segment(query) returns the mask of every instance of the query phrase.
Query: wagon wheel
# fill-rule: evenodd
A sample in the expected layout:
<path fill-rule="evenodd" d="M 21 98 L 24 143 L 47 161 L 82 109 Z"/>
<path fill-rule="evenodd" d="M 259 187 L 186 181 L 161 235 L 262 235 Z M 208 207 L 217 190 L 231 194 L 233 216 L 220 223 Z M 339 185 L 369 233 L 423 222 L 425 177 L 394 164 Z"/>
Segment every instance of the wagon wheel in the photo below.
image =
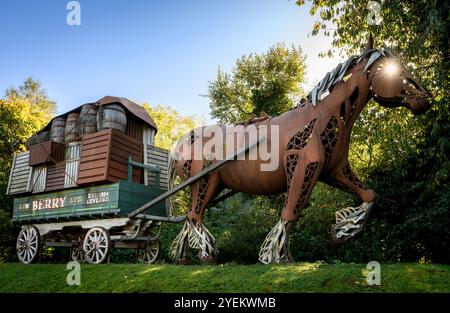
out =
<path fill-rule="evenodd" d="M 160 241 L 158 240 L 153 240 L 155 241 L 150 241 L 146 242 L 145 247 L 144 249 L 138 249 L 137 253 L 138 255 L 138 260 L 140 263 L 151 264 L 155 262 L 155 261 L 158 257 L 160 253 Z"/>
<path fill-rule="evenodd" d="M 71 247 L 70 256 L 72 261 L 78 261 L 76 262 L 84 261 L 85 257 L 84 258 L 84 253 L 83 248 L 81 243 Z"/>
<path fill-rule="evenodd" d="M 20 262 L 24 264 L 29 264 L 33 262 L 36 258 L 40 251 L 40 245 L 41 241 L 40 236 L 38 229 L 35 226 L 29 225 L 22 229 L 19 233 L 16 244 L 17 256 Z"/>
<path fill-rule="evenodd" d="M 157 222 L 157 223 L 151 225 L 147 232 L 147 236 L 151 238 L 152 240 L 156 240 L 160 237 L 159 236 L 161 229 L 161 222 Z"/>
<path fill-rule="evenodd" d="M 111 240 L 107 230 L 101 227 L 92 227 L 86 234 L 84 238 L 83 245 L 83 250 L 86 261 L 91 264 L 99 264 L 105 261 L 108 257 L 109 253 L 111 249 Z"/>

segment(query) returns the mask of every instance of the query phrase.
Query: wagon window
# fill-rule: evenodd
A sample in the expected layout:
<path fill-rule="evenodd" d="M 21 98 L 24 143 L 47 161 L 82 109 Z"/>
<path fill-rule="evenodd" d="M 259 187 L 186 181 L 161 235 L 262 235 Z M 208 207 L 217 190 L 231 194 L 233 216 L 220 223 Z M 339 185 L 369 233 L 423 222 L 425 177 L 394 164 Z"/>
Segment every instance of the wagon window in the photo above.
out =
<path fill-rule="evenodd" d="M 31 188 L 32 192 L 40 192 L 44 191 L 46 182 L 46 178 L 47 170 L 46 166 L 43 166 L 39 167 L 35 167 L 33 170 L 33 174 Z"/>
<path fill-rule="evenodd" d="M 66 161 L 64 187 L 72 187 L 77 186 L 78 172 L 80 160 L 81 142 L 72 142 L 67 145 L 65 149 L 65 163 Z"/>

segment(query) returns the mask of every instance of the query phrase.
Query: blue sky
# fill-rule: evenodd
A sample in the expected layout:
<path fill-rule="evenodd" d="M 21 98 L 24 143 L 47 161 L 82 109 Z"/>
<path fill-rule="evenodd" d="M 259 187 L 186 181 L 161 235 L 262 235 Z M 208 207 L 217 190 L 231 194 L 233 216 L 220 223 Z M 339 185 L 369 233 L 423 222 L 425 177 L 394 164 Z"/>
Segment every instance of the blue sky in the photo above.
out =
<path fill-rule="evenodd" d="M 81 26 L 67 26 L 66 21 L 68 0 L 24 0 L 8 1 L 0 0 L 0 92 L 11 86 L 18 86 L 26 77 L 31 76 L 41 82 L 51 98 L 57 101 L 59 114 L 81 104 L 96 100 L 105 95 L 113 95 L 126 97 L 141 103 L 169 105 L 184 114 L 202 115 L 210 121 L 208 99 L 201 96 L 207 92 L 208 81 L 215 79 L 218 65 L 227 72 L 231 69 L 237 58 L 253 52 L 260 53 L 279 42 L 300 45 L 307 56 L 308 71 L 306 89 L 310 87 L 339 61 L 318 58 L 317 53 L 330 47 L 330 39 L 321 37 L 307 38 L 315 19 L 309 15 L 309 5 L 299 8 L 293 0 L 205 0 L 179 1 L 79 0 L 81 7 Z"/>

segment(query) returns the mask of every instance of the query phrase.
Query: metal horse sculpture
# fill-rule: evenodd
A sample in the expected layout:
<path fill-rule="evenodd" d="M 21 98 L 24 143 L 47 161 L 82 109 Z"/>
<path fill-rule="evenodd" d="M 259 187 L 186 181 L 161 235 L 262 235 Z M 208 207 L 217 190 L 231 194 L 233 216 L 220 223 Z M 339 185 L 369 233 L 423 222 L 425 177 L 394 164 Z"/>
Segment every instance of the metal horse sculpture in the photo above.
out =
<path fill-rule="evenodd" d="M 275 194 L 287 191 L 287 197 L 279 221 L 267 236 L 260 250 L 259 258 L 262 263 L 293 261 L 289 249 L 289 230 L 298 219 L 307 202 L 317 180 L 321 181 L 349 193 L 359 196 L 363 202 L 360 206 L 340 210 L 335 213 L 336 221 L 332 228 L 332 239 L 337 243 L 341 243 L 362 231 L 376 197 L 375 192 L 364 186 L 352 171 L 348 161 L 350 135 L 356 119 L 371 98 L 384 107 L 406 107 L 414 114 L 424 113 L 430 106 L 429 101 L 430 93 L 416 81 L 398 59 L 388 50 L 373 49 L 373 41 L 371 37 L 364 52 L 359 56 L 353 56 L 347 61 L 340 64 L 320 81 L 310 93 L 307 100 L 291 110 L 273 118 L 256 119 L 256 127 L 277 125 L 280 129 L 278 138 L 266 137 L 266 144 L 270 146 L 275 140 L 279 140 L 279 166 L 273 171 L 261 171 L 262 160 L 234 160 L 192 184 L 192 205 L 182 230 L 172 244 L 170 255 L 179 262 L 189 262 L 191 248 L 198 250 L 201 259 L 208 261 L 214 258 L 216 251 L 214 238 L 202 223 L 203 213 L 213 199 L 225 188 L 235 191 L 253 194 Z M 173 172 L 184 180 L 195 175 L 217 160 L 211 157 L 193 158 L 192 151 L 188 152 L 179 150 L 179 156 L 171 162 Z M 193 145 L 197 139 L 194 131 L 188 133 L 179 141 L 175 150 L 180 149 L 181 143 L 187 140 Z M 238 149 L 240 140 L 235 138 Z M 242 128 L 250 127 L 247 122 Z M 217 125 L 217 129 L 227 126 Z"/>

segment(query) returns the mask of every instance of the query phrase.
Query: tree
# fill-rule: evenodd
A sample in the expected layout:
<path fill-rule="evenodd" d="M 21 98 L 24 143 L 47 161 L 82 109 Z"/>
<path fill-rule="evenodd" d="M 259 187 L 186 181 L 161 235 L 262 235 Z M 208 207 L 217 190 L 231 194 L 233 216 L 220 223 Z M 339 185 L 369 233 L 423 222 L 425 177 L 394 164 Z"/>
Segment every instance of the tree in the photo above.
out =
<path fill-rule="evenodd" d="M 35 109 L 40 110 L 43 114 L 45 119 L 50 120 L 54 115 L 56 111 L 56 102 L 48 98 L 46 91 L 42 88 L 41 83 L 37 81 L 30 77 L 28 77 L 23 84 L 18 87 L 12 87 L 6 90 L 6 98 L 10 100 L 21 99 L 28 101 Z"/>
<path fill-rule="evenodd" d="M 164 106 L 159 104 L 157 106 L 153 107 L 146 103 L 143 105 L 155 122 L 158 128 L 158 131 L 155 140 L 155 145 L 161 148 L 170 150 L 177 141 L 187 132 L 202 124 L 203 120 L 195 115 L 189 116 L 184 116 L 174 109 L 168 106 Z"/>
<path fill-rule="evenodd" d="M 266 53 L 245 55 L 238 59 L 234 68 L 230 74 L 223 72 L 219 66 L 216 80 L 209 83 L 207 96 L 210 100 L 211 116 L 218 119 L 222 123 L 236 123 L 247 119 L 253 116 L 260 116 L 263 112 L 269 115 L 278 115 L 292 108 L 294 104 L 303 94 L 300 84 L 304 82 L 305 70 L 305 59 L 300 48 L 293 47 L 287 48 L 281 43 L 270 48 Z"/>
<path fill-rule="evenodd" d="M 40 83 L 29 78 L 23 84 L 17 88 L 11 88 L 6 91 L 5 95 L 5 99 L 0 99 L 0 227 L 2 235 L 0 239 L 0 262 L 10 259 L 12 255 L 14 238 L 13 237 L 13 231 L 10 222 L 12 199 L 5 196 L 12 161 L 14 154 L 25 150 L 25 141 L 44 126 L 52 116 L 55 109 L 55 102 L 48 99 L 45 90 L 42 89 Z"/>

